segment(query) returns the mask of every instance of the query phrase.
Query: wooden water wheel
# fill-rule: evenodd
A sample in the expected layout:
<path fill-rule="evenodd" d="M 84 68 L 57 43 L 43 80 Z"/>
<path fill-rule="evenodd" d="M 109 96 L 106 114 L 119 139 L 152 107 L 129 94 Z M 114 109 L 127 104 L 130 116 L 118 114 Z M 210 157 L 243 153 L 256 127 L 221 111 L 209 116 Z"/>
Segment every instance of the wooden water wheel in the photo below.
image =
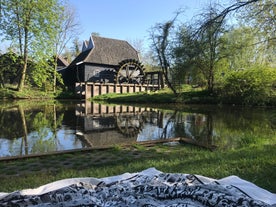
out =
<path fill-rule="evenodd" d="M 119 63 L 119 68 L 115 78 L 115 82 L 118 84 L 122 83 L 131 84 L 141 84 L 143 83 L 144 75 L 144 66 L 138 61 L 134 59 L 127 59 Z"/>

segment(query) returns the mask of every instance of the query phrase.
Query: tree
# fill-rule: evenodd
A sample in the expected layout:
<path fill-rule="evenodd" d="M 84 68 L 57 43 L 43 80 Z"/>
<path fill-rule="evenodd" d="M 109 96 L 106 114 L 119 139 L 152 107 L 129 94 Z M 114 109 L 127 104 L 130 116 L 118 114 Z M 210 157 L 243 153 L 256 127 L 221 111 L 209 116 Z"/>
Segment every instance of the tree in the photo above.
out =
<path fill-rule="evenodd" d="M 62 54 L 62 57 L 70 64 L 75 57 L 76 56 L 74 56 L 72 51 L 66 47 L 65 48 Z"/>
<path fill-rule="evenodd" d="M 54 48 L 54 62 L 53 81 L 53 85 L 54 93 L 56 89 L 57 69 L 57 61 L 59 56 L 61 55 L 65 48 L 68 42 L 74 39 L 73 44 L 76 45 L 78 41 L 79 40 L 75 37 L 80 33 L 79 24 L 76 20 L 75 11 L 73 7 L 71 7 L 67 4 L 66 6 L 66 4 L 62 6 L 63 10 L 63 11 L 59 13 L 59 14 L 56 31 L 56 36 L 54 40 L 55 47 Z M 80 52 L 78 47 L 76 47 L 76 54 Z"/>
<path fill-rule="evenodd" d="M 233 13 L 237 12 L 242 9 L 242 8 L 247 7 L 261 0 L 257 0 L 239 1 L 237 0 L 236 2 L 229 6 L 224 9 L 215 16 L 213 18 L 209 19 L 203 23 L 199 29 L 199 31 L 202 30 L 204 30 L 204 28 L 208 28 L 208 25 L 215 23 L 213 22 L 225 21 L 226 17 Z"/>
<path fill-rule="evenodd" d="M 82 42 L 78 39 L 80 38 L 75 37 L 77 38 L 74 38 L 72 47 L 71 48 L 71 57 L 72 55 L 75 59 L 81 52 L 81 50 Z"/>
<path fill-rule="evenodd" d="M 10 51 L 9 52 L 2 55 L 0 55 L 0 85 L 1 87 L 5 87 L 5 83 L 10 82 L 8 83 L 13 83 L 17 81 L 18 79 L 18 75 L 22 67 L 22 57 L 16 55 L 14 52 Z"/>
<path fill-rule="evenodd" d="M 218 16 L 218 11 L 215 6 L 210 5 L 206 12 L 202 13 L 199 20 L 191 25 L 183 25 L 178 32 L 176 44 L 174 48 L 175 66 L 175 76 L 182 77 L 186 76 L 189 71 L 189 75 L 193 74 L 193 79 L 201 82 L 200 85 L 202 85 L 205 80 L 207 83 L 207 87 L 210 92 L 212 92 L 214 87 L 214 80 L 217 62 L 222 58 L 219 49 L 220 44 L 221 46 L 221 37 L 224 32 L 225 28 L 225 23 L 224 19 L 219 18 L 215 21 L 209 21 Z M 204 81 L 200 80 L 203 76 Z M 211 22 L 207 25 L 206 22 Z"/>
<path fill-rule="evenodd" d="M 247 27 L 254 28 L 254 30 L 252 29 L 254 37 L 254 41 L 251 46 L 259 53 L 259 57 L 262 57 L 262 60 L 258 59 L 265 64 L 267 64 L 271 66 L 275 66 L 275 60 L 274 55 L 275 57 L 276 43 L 276 17 L 275 19 L 276 13 L 276 6 L 275 1 L 271 0 L 260 0 L 258 1 L 243 8 L 244 9 L 240 12 L 240 16 L 244 16 L 242 17 L 240 22 Z"/>
<path fill-rule="evenodd" d="M 246 27 L 253 29 L 254 28 L 255 37 L 259 37 L 255 39 L 255 43 L 251 46 L 261 45 L 255 48 L 256 49 L 263 52 L 263 57 L 266 58 L 262 61 L 270 62 L 272 65 L 276 63 L 273 60 L 273 56 L 267 54 L 267 52 L 271 54 L 275 51 L 276 43 L 276 35 L 275 2 L 272 0 L 249 0 L 247 1 L 238 1 L 220 12 L 214 17 L 205 22 L 200 28 L 199 31 L 203 30 L 215 22 L 224 21 L 230 15 L 235 13 L 238 17 L 238 21 L 242 23 Z"/>
<path fill-rule="evenodd" d="M 222 59 L 224 58 L 231 59 L 231 67 L 242 67 L 247 60 L 247 65 L 253 59 L 260 62 L 260 57 L 264 57 L 267 59 L 272 56 L 267 54 L 269 53 L 259 55 L 258 57 L 251 52 L 255 49 L 255 51 L 264 51 L 264 48 L 269 48 L 262 45 L 257 46 L 253 44 L 257 37 L 264 38 L 258 35 L 252 36 L 254 29 L 247 26 L 243 31 L 249 33 L 248 35 L 242 34 L 239 35 L 237 30 L 230 33 L 226 31 L 226 23 L 227 17 L 231 14 L 243 11 L 253 7 L 252 12 L 254 10 L 255 15 L 249 15 L 256 19 L 258 12 L 265 13 L 270 22 L 272 21 L 271 14 L 273 13 L 270 0 L 263 1 L 259 0 L 252 0 L 248 1 L 238 1 L 230 6 L 220 11 L 214 6 L 212 4 L 206 11 L 200 15 L 200 19 L 197 23 L 193 23 L 193 26 L 185 26 L 181 28 L 177 38 L 177 44 L 174 49 L 174 53 L 176 60 L 176 77 L 180 74 L 185 74 L 192 71 L 203 74 L 205 80 L 206 80 L 209 91 L 213 91 L 215 80 L 215 75 L 220 72 L 218 67 L 223 66 Z M 240 52 L 247 57 L 239 60 L 239 52 Z M 252 22 L 256 22 L 256 20 L 249 20 Z M 246 16 L 244 12 L 242 16 Z M 262 24 L 267 26 L 270 24 Z M 232 35 L 236 36 L 234 39 Z M 240 66 L 236 65 L 242 63 Z M 276 27 L 270 27 L 271 29 Z M 251 54 L 251 60 L 249 57 Z"/>
<path fill-rule="evenodd" d="M 56 33 L 57 22 L 58 18 L 57 11 L 61 10 L 57 1 L 58 0 L 23 0 L 25 1 L 17 0 L 2 0 L 1 5 L 1 12 L 0 29 L 5 37 L 5 39 L 9 40 L 18 45 L 19 50 L 19 54 L 23 57 L 23 65 L 18 86 L 18 90 L 21 91 L 24 87 L 25 82 L 29 56 L 32 55 L 36 57 L 36 59 L 46 59 L 41 57 L 43 55 L 47 56 L 48 54 L 49 42 L 51 42 Z"/>
<path fill-rule="evenodd" d="M 271 43 L 275 42 L 273 43 L 275 47 L 276 23 L 275 15 L 276 17 L 275 1 L 271 0 L 258 0 L 254 2 L 245 6 L 241 12 L 240 11 L 240 16 L 244 16 L 241 20 L 244 25 L 252 27 L 258 28 L 258 32 L 264 34 L 261 36 L 265 37 L 261 40 Z"/>
<path fill-rule="evenodd" d="M 171 43 L 170 37 L 171 31 L 178 16 L 181 12 L 182 11 L 180 11 L 176 13 L 175 17 L 171 20 L 164 23 L 159 23 L 152 27 L 150 33 L 150 37 L 152 42 L 152 46 L 153 50 L 157 57 L 158 61 L 163 73 L 165 79 L 168 86 L 173 92 L 176 96 L 177 92 L 177 91 L 171 79 L 171 62 L 170 64 L 171 56 Z"/>
<path fill-rule="evenodd" d="M 218 62 L 222 57 L 219 48 L 222 43 L 221 35 L 225 32 L 225 21 L 224 17 L 217 18 L 216 21 L 210 21 L 218 16 L 218 10 L 212 5 L 208 8 L 207 12 L 202 14 L 201 18 L 203 19 L 203 24 L 200 20 L 199 24 L 199 28 L 195 32 L 194 38 L 197 43 L 197 53 L 195 57 L 196 58 L 195 63 L 197 68 L 201 71 L 205 78 L 207 82 L 207 87 L 210 92 L 212 92 L 214 88 L 214 81 L 216 66 Z M 206 21 L 212 23 L 208 24 L 205 24 Z"/>
<path fill-rule="evenodd" d="M 235 28 L 229 31 L 222 36 L 224 43 L 220 48 L 220 52 L 224 55 L 225 59 L 227 62 L 228 70 L 230 71 L 244 69 L 252 67 L 255 64 L 259 62 L 260 63 L 261 55 L 255 51 L 258 51 L 255 44 L 254 44 L 257 38 L 255 35 L 254 28 L 247 27 L 241 26 L 242 27 Z"/>
<path fill-rule="evenodd" d="M 173 75 L 174 79 L 179 80 L 180 84 L 186 83 L 190 84 L 193 83 L 195 84 L 201 82 L 197 77 L 201 76 L 200 75 L 200 71 L 198 70 L 197 69 L 196 65 L 195 58 L 198 53 L 198 42 L 193 37 L 194 32 L 194 28 L 190 25 L 189 25 L 184 24 L 180 26 L 176 35 L 175 46 L 174 44 L 173 51 L 174 63 L 175 63 L 174 67 L 174 71 Z M 192 77 L 192 79 L 189 78 Z"/>

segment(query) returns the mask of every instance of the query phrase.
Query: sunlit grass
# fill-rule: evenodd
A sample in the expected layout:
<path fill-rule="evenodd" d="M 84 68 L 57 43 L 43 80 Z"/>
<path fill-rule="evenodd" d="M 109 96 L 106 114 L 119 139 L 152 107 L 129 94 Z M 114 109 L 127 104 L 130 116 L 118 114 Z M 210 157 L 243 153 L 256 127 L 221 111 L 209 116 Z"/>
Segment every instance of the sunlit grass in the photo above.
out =
<path fill-rule="evenodd" d="M 4 191 L 8 192 L 20 189 L 33 188 L 54 181 L 67 178 L 78 177 L 95 177 L 99 178 L 121 174 L 127 172 L 137 172 L 152 167 L 165 172 L 197 174 L 219 179 L 231 175 L 236 175 L 272 192 L 276 192 L 276 158 L 275 144 L 267 145 L 252 145 L 246 148 L 232 149 L 227 151 L 223 150 L 211 151 L 193 146 L 185 145 L 174 146 L 174 147 L 160 145 L 149 148 L 141 147 L 137 145 L 127 148 L 116 148 L 103 151 L 99 154 L 96 151 L 97 157 L 92 153 L 87 155 L 88 159 L 84 159 L 83 153 L 78 153 L 45 157 L 40 159 L 34 159 L 34 163 L 31 162 L 32 159 L 14 161 L 5 163 L 5 167 L 13 166 L 9 171 L 10 175 L 3 176 L 6 172 L 4 167 L 0 169 L 0 176 L 1 182 L 0 191 Z M 35 166 L 35 169 L 29 169 L 29 172 L 18 176 L 16 175 L 17 169 L 14 167 L 20 163 L 18 170 L 22 170 L 22 162 L 29 166 Z M 50 159 L 52 164 L 51 169 L 48 165 L 43 168 L 43 163 L 47 163 Z M 71 165 L 62 165 L 62 160 L 67 162 Z M 41 164 L 40 168 L 45 170 L 40 171 L 37 162 Z"/>
<path fill-rule="evenodd" d="M 139 92 L 135 93 L 115 94 L 117 93 L 111 94 L 106 94 L 94 97 L 92 100 L 95 101 L 103 101 L 108 102 L 110 101 L 114 103 L 123 103 L 121 102 L 128 103 L 134 103 L 132 102 L 141 103 L 174 103 L 175 101 L 175 96 L 172 92 L 164 91 L 160 91 L 158 92 Z"/>
<path fill-rule="evenodd" d="M 138 103 L 143 104 L 148 103 L 146 104 L 153 103 L 158 104 L 181 103 L 196 103 L 200 104 L 207 103 L 211 104 L 219 102 L 217 98 L 213 95 L 203 88 L 194 88 L 190 85 L 182 85 L 175 95 L 169 88 L 165 88 L 161 90 L 157 91 L 148 91 L 132 93 L 122 93 L 124 94 L 113 93 L 105 94 L 94 97 L 91 99 L 92 101 L 108 103 Z"/>
<path fill-rule="evenodd" d="M 4 88 L 0 88 L 0 99 L 43 99 L 70 98 L 75 98 L 75 96 L 74 92 L 66 91 L 63 90 L 59 88 L 55 92 L 51 91 L 47 91 L 42 89 L 28 86 L 25 86 L 22 91 L 17 91 L 17 90 L 16 86 L 12 85 L 8 85 Z"/>

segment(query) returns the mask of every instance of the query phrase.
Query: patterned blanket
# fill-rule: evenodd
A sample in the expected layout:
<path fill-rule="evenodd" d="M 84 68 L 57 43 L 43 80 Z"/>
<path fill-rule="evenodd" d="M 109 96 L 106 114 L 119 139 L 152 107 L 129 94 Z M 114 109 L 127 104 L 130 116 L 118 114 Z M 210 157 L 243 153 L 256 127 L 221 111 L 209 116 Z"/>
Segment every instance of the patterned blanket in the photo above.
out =
<path fill-rule="evenodd" d="M 8 193 L 0 193 L 0 206 L 64 206 L 68 207 L 79 206 L 149 206 L 147 207 L 178 206 L 188 207 L 215 206 L 276 206 L 276 194 L 271 193 L 235 176 L 231 176 L 220 180 L 216 180 L 201 176 L 195 175 L 171 173 L 164 173 L 152 168 L 138 173 L 128 173 L 117 176 L 99 179 L 91 178 L 81 178 L 67 179 L 51 183 L 40 187 L 36 189 L 30 189 Z"/>

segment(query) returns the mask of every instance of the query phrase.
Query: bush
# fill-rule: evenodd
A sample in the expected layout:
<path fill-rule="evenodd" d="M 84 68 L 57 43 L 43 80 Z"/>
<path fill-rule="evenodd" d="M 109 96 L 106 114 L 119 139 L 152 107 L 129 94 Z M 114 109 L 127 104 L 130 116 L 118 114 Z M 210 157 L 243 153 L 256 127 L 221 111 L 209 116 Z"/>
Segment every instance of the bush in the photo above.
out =
<path fill-rule="evenodd" d="M 221 95 L 223 102 L 233 103 L 247 105 L 275 105 L 276 95 L 276 70 L 271 68 L 255 68 L 251 69 L 230 72 L 227 76 L 226 76 L 219 93 Z"/>

